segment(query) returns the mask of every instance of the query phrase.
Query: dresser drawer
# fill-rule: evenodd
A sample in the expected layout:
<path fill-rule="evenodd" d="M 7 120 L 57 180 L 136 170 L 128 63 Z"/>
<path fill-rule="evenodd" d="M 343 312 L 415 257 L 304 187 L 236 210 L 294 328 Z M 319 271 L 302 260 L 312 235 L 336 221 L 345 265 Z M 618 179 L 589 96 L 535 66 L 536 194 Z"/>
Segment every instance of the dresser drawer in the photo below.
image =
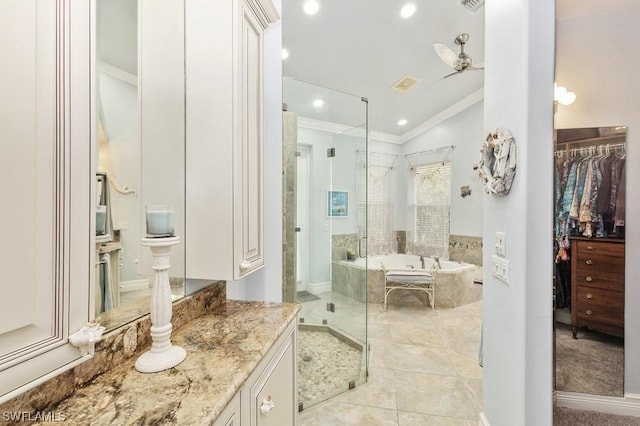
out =
<path fill-rule="evenodd" d="M 572 308 L 576 310 L 577 316 L 580 322 L 587 321 L 595 321 L 601 323 L 613 325 L 622 325 L 624 322 L 624 293 L 583 286 L 577 286 L 577 305 Z"/>
<path fill-rule="evenodd" d="M 592 268 L 591 269 L 587 268 L 578 267 L 576 271 L 577 272 L 574 278 L 576 285 L 581 286 L 595 287 L 598 288 L 622 292 L 624 291 L 624 271 L 614 272 L 609 272 Z"/>
<path fill-rule="evenodd" d="M 576 266 L 580 269 L 590 271 L 624 272 L 624 244 L 605 242 L 577 241 L 577 245 L 574 256 L 576 256 Z"/>

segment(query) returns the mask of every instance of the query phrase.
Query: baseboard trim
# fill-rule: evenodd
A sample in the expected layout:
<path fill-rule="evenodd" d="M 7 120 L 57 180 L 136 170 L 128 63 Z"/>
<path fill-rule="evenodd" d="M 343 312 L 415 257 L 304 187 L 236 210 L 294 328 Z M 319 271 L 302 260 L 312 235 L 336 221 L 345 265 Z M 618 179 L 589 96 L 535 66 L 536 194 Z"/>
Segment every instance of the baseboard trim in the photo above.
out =
<path fill-rule="evenodd" d="M 479 426 L 489 426 L 489 422 L 484 413 L 485 412 L 481 412 L 479 416 Z"/>
<path fill-rule="evenodd" d="M 327 282 L 317 283 L 308 283 L 306 287 L 306 291 L 309 293 L 313 294 L 317 294 L 326 292 L 331 291 L 331 283 L 332 282 L 328 281 Z"/>
<path fill-rule="evenodd" d="M 617 415 L 623 415 L 640 417 L 640 399 L 636 399 L 637 394 L 626 394 L 624 398 L 577 393 L 556 391 L 554 394 L 555 405 L 559 407 L 565 407 L 573 409 L 589 411 L 594 411 Z"/>
<path fill-rule="evenodd" d="M 150 283 L 148 279 L 139 279 L 141 280 L 120 281 L 120 292 L 129 292 L 134 291 L 145 290 L 151 288 Z"/>

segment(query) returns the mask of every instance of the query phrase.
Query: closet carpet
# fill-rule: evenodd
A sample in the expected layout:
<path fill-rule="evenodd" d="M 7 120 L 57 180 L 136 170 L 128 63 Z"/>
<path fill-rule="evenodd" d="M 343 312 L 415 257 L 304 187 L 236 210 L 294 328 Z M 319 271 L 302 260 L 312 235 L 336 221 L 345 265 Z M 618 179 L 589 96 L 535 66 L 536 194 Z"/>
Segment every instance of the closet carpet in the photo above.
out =
<path fill-rule="evenodd" d="M 554 407 L 554 426 L 629 426 L 640 425 L 640 418 L 631 416 L 620 416 L 590 411 L 575 410 L 564 407 Z"/>
<path fill-rule="evenodd" d="M 623 397 L 624 359 L 624 342 L 622 338 L 596 332 L 578 329 L 578 339 L 573 339 L 570 325 L 556 323 L 556 390 L 619 397 Z"/>

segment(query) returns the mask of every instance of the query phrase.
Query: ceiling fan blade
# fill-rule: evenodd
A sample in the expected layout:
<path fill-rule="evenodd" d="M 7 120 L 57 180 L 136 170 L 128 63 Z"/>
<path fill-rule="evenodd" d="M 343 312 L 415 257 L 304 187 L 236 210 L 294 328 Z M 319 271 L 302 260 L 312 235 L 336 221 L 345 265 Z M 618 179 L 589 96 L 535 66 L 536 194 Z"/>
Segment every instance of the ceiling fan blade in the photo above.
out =
<path fill-rule="evenodd" d="M 444 62 L 450 67 L 455 69 L 458 64 L 458 55 L 450 48 L 446 45 L 442 43 L 436 43 L 432 43 L 435 51 L 441 59 Z"/>
<path fill-rule="evenodd" d="M 446 75 L 441 79 L 445 79 L 458 74 L 462 73 L 465 70 L 459 70 L 461 71 L 456 71 L 447 75 Z"/>

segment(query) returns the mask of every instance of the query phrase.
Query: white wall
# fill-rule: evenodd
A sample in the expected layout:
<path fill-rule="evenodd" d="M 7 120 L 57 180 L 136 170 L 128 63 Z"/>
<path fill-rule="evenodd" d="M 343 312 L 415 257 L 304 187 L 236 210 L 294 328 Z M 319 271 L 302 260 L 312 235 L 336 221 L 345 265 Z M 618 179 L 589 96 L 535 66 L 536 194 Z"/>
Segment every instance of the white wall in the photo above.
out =
<path fill-rule="evenodd" d="M 309 257 L 309 282 L 315 284 L 328 282 L 331 278 L 331 235 L 354 234 L 358 233 L 358 222 L 356 172 L 357 150 L 365 151 L 365 141 L 361 137 L 345 135 L 337 135 L 332 132 L 306 128 L 298 126 L 298 144 L 309 146 L 310 158 L 309 231 L 310 238 Z M 347 191 L 349 195 L 349 206 L 348 216 L 344 218 L 328 218 L 327 213 L 327 190 Z M 336 155 L 331 160 L 327 156 L 327 148 L 335 148 Z"/>
<path fill-rule="evenodd" d="M 110 196 L 112 220 L 114 229 L 119 229 L 120 225 L 126 223 L 126 229 L 120 230 L 120 240 L 125 254 L 122 258 L 121 281 L 126 281 L 138 279 L 138 264 L 134 261 L 139 258 L 142 233 L 140 218 L 140 200 L 138 195 L 140 187 L 140 150 L 138 120 L 138 109 L 137 86 L 100 72 L 100 99 L 105 119 L 105 127 L 109 137 L 108 142 L 99 144 L 99 165 L 98 170 L 108 172 L 111 179 L 117 180 L 119 184 L 137 189 L 137 194 L 121 194 L 111 187 Z"/>
<path fill-rule="evenodd" d="M 449 146 L 454 146 L 451 156 L 452 168 L 451 197 L 451 212 L 450 233 L 454 235 L 475 236 L 482 237 L 482 186 L 477 174 L 472 167 L 480 160 L 480 148 L 483 138 L 483 102 L 478 102 L 402 145 L 402 153 L 399 163 L 396 188 L 408 189 L 407 182 L 409 178 L 408 163 L 404 155 Z M 398 191 L 399 196 L 403 196 L 403 200 L 398 200 L 396 211 L 400 208 L 403 213 L 403 228 L 396 228 L 410 230 L 411 223 L 406 223 L 407 209 L 411 195 L 404 191 Z M 465 198 L 460 197 L 460 188 L 464 185 L 468 185 L 472 191 L 472 195 Z"/>
<path fill-rule="evenodd" d="M 640 57 L 633 53 L 633 42 L 637 36 L 637 23 L 640 19 L 640 12 L 636 12 L 615 15 L 570 18 L 557 21 L 557 34 L 556 81 L 578 95 L 575 103 L 569 106 L 559 106 L 556 116 L 556 128 L 588 127 L 618 125 L 628 125 L 626 174 L 628 182 L 640 182 L 640 169 L 638 161 L 640 154 L 640 86 L 637 82 L 637 71 L 640 66 Z M 634 196 L 634 185 L 627 185 L 626 235 L 625 326 L 625 393 L 640 394 L 640 339 L 637 332 L 640 328 L 640 265 L 633 261 L 636 253 L 640 252 L 640 218 L 633 213 L 640 211 L 640 198 Z"/>
<path fill-rule="evenodd" d="M 265 215 L 264 219 L 265 229 L 265 267 L 245 279 L 227 283 L 227 297 L 231 299 L 240 299 L 270 301 L 282 301 L 282 295 L 282 111 L 282 20 L 269 26 L 265 32 L 264 47 L 265 100 L 266 104 L 265 117 L 265 147 L 264 152 L 265 192 L 264 203 Z M 282 0 L 272 0 L 280 15 L 282 12 Z"/>
<path fill-rule="evenodd" d="M 484 319 L 483 420 L 492 426 L 531 425 L 552 425 L 552 285 L 552 205 L 553 171 L 551 162 L 553 147 L 553 76 L 555 3 L 551 0 L 488 0 L 485 4 L 485 129 L 506 128 L 512 131 L 518 148 L 518 161 L 516 177 L 509 195 L 501 198 L 483 195 L 483 241 L 493 241 L 496 230 L 506 233 L 507 257 L 510 263 L 510 284 L 506 285 L 490 275 L 490 268 L 484 268 L 483 305 Z M 483 264 L 490 265 L 493 250 L 485 246 Z"/>

